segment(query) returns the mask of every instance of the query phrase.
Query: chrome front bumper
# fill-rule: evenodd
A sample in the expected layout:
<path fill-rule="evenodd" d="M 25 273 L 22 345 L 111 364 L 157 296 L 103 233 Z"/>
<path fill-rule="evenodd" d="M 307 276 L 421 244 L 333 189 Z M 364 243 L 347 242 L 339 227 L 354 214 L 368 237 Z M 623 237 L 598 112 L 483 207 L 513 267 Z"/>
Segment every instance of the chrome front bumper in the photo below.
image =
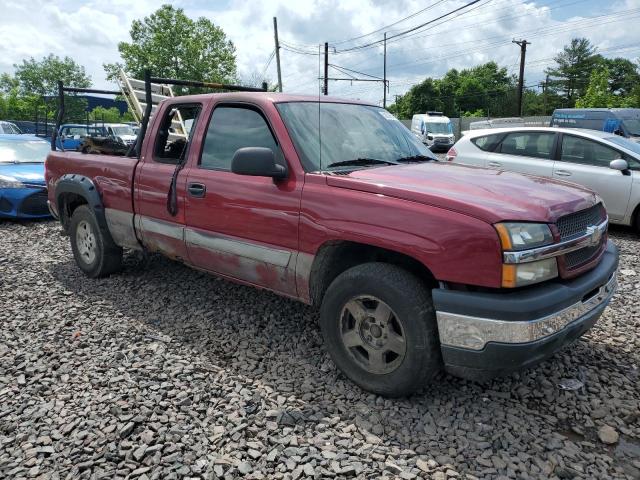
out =
<path fill-rule="evenodd" d="M 606 283 L 602 286 L 590 297 L 575 303 L 557 312 L 533 320 L 521 321 L 498 320 L 441 311 L 436 312 L 440 341 L 442 346 L 457 347 L 472 350 L 483 350 L 488 342 L 512 344 L 533 342 L 555 334 L 568 327 L 574 322 L 578 321 L 599 307 L 609 302 L 617 287 L 616 272 L 614 272 Z"/>

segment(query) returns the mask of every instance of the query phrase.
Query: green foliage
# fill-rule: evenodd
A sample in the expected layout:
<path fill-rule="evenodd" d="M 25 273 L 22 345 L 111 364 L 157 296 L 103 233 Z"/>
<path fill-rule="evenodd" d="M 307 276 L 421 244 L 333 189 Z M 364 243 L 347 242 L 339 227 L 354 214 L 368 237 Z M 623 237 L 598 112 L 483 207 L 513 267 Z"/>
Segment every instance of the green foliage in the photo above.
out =
<path fill-rule="evenodd" d="M 21 94 L 34 94 L 40 96 L 55 96 L 58 92 L 57 82 L 60 80 L 67 86 L 85 88 L 90 87 L 92 83 L 91 78 L 86 74 L 85 69 L 68 56 L 62 59 L 55 55 L 51 54 L 39 61 L 32 58 L 25 60 L 20 64 L 14 65 L 15 71 L 15 79 Z"/>
<path fill-rule="evenodd" d="M 204 17 L 193 20 L 185 15 L 183 9 L 175 8 L 170 5 L 162 5 L 157 11 L 141 20 L 134 20 L 130 30 L 131 42 L 120 42 L 118 48 L 124 64 L 104 64 L 109 79 L 114 79 L 120 67 L 136 78 L 143 78 L 145 69 L 150 69 L 153 76 L 216 82 L 236 82 L 237 69 L 234 45 L 226 36 L 223 30 Z"/>
<path fill-rule="evenodd" d="M 549 77 L 548 87 L 551 93 L 558 95 L 563 101 L 563 106 L 568 107 L 573 107 L 576 99 L 584 95 L 587 87 L 586 80 L 589 76 L 592 70 L 603 60 L 601 56 L 596 55 L 596 49 L 587 38 L 574 38 L 569 45 L 565 46 L 562 52 L 555 57 L 556 66 L 544 71 Z"/>
<path fill-rule="evenodd" d="M 121 115 L 119 110 L 117 107 L 105 108 L 101 106 L 97 106 L 89 113 L 89 117 L 90 121 L 102 122 L 107 123 L 118 123 L 129 122 L 134 121 L 133 117 L 128 111 Z"/>
<path fill-rule="evenodd" d="M 635 99 L 630 91 L 628 95 L 617 95 L 612 90 L 612 86 L 616 80 L 612 80 L 611 73 L 607 67 L 600 67 L 593 70 L 591 74 L 589 83 L 587 88 L 585 94 L 578 99 L 575 104 L 577 108 L 602 108 L 633 107 L 638 106 L 637 97 Z M 636 83 L 635 91 L 639 91 Z"/>
<path fill-rule="evenodd" d="M 430 110 L 442 111 L 447 116 L 456 117 L 462 114 L 482 111 L 484 117 L 487 113 L 493 116 L 512 116 L 515 103 L 515 78 L 508 75 L 506 68 L 501 68 L 494 61 L 461 71 L 450 69 L 442 79 L 436 79 L 428 78 L 411 88 L 407 94 L 398 97 L 396 103 L 388 109 L 400 118 L 410 118 L 415 114 L 424 113 Z"/>

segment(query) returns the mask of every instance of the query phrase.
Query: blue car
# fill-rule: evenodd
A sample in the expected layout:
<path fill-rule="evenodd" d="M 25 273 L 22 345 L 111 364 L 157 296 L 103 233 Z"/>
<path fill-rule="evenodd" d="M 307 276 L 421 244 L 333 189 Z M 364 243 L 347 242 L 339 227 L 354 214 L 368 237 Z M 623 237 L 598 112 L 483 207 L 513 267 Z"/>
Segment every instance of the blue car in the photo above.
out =
<path fill-rule="evenodd" d="M 83 142 L 85 137 L 89 135 L 94 136 L 106 136 L 107 134 L 104 126 L 97 126 L 82 124 L 62 124 L 59 129 L 56 142 L 56 147 L 59 149 L 79 151 Z"/>
<path fill-rule="evenodd" d="M 50 148 L 50 143 L 34 136 L 8 134 L 10 135 L 0 135 L 0 218 L 23 218 L 28 219 L 49 217 L 50 215 L 47 204 L 47 190 L 44 175 L 44 163 Z"/>

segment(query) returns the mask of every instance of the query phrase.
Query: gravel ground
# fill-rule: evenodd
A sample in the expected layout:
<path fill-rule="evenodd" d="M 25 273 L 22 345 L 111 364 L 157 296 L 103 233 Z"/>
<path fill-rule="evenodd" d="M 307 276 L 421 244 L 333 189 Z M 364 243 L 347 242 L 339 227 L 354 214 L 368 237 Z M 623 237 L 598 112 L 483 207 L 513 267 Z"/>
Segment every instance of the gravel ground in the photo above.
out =
<path fill-rule="evenodd" d="M 640 478 L 640 392 L 638 385 L 640 354 L 640 277 L 639 238 L 621 229 L 611 234 L 621 249 L 620 289 L 598 325 L 580 341 L 537 368 L 483 385 L 444 376 L 420 395 L 401 400 L 389 400 L 360 391 L 338 372 L 323 349 L 315 311 L 304 305 L 196 272 L 158 256 L 144 262 L 129 256 L 123 272 L 103 280 L 87 280 L 74 265 L 68 241 L 54 222 L 0 223 L 0 478 L 135 478 L 142 479 L 200 478 L 436 478 Z M 577 379 L 585 384 L 578 390 L 562 390 L 558 384 Z"/>

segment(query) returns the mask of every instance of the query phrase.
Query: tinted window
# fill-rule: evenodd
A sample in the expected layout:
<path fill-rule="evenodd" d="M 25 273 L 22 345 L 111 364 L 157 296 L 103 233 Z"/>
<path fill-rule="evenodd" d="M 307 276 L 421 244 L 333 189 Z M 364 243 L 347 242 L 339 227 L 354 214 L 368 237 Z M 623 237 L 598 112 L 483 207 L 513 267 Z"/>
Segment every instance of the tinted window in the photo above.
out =
<path fill-rule="evenodd" d="M 552 153 L 555 136 L 553 133 L 527 132 L 519 132 L 507 134 L 502 142 L 499 150 L 501 153 L 515 155 L 541 158 L 548 159 L 552 158 Z"/>
<path fill-rule="evenodd" d="M 238 149 L 246 147 L 261 147 L 270 148 L 276 155 L 279 149 L 268 125 L 260 113 L 251 109 L 239 107 L 219 107 L 214 110 L 206 136 L 200 164 L 203 168 L 225 170 L 230 170 L 233 156 Z"/>
<path fill-rule="evenodd" d="M 561 160 L 567 162 L 597 166 L 608 167 L 611 161 L 622 157 L 619 152 L 611 148 L 605 146 L 594 141 L 569 135 L 564 135 L 562 143 Z"/>
<path fill-rule="evenodd" d="M 200 105 L 175 105 L 168 109 L 165 114 L 157 135 L 154 153 L 154 159 L 162 163 L 178 164 L 186 159 L 191 136 L 187 131 L 184 124 L 189 120 L 196 122 L 201 109 Z"/>
<path fill-rule="evenodd" d="M 484 151 L 493 151 L 495 147 L 500 141 L 501 135 L 488 135 L 484 136 L 478 137 L 471 139 L 471 142 L 475 144 L 479 148 Z"/>

